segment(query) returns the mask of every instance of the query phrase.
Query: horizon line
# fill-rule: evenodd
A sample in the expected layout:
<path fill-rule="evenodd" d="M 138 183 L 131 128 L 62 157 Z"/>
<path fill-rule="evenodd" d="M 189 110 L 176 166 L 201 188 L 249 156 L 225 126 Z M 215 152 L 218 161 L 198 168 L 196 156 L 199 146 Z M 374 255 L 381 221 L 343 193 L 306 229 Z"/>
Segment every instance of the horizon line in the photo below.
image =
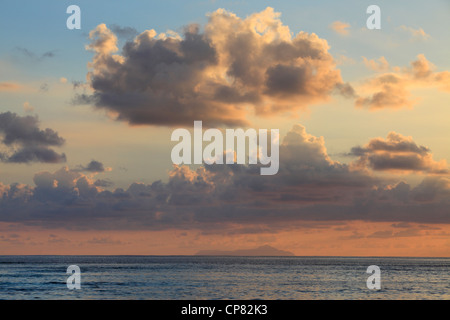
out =
<path fill-rule="evenodd" d="M 354 256 L 350 255 L 344 256 L 311 255 L 245 255 L 204 255 L 190 254 L 192 255 L 182 254 L 160 255 L 154 254 L 0 254 L 0 257 L 4 257 L 35 256 L 56 256 L 60 257 L 69 256 L 83 256 L 92 257 L 97 256 L 124 257 L 241 257 L 243 258 L 248 257 L 277 258 L 418 258 L 449 259 L 450 256 Z"/>

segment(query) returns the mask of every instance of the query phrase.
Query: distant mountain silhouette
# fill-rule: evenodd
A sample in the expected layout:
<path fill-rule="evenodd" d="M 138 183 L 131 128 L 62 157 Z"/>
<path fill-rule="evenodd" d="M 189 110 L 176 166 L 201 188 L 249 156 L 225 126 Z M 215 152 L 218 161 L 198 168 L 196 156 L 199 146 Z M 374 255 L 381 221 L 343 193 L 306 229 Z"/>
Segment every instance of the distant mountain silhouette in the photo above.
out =
<path fill-rule="evenodd" d="M 202 250 L 195 254 L 198 255 L 205 255 L 212 256 L 210 255 L 221 256 L 296 256 L 291 252 L 277 249 L 268 245 L 264 245 L 253 249 L 246 249 L 229 251 L 213 250 Z"/>

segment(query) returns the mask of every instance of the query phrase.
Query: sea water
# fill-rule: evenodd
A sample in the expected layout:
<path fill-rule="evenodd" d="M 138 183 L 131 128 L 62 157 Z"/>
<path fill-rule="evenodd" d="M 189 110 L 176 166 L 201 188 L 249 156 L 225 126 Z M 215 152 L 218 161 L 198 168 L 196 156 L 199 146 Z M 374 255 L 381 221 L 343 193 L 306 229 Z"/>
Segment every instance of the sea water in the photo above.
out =
<path fill-rule="evenodd" d="M 238 257 L 216 256 L 0 256 L 0 299 L 97 299 L 101 300 L 122 299 L 184 300 L 189 299 L 268 299 L 297 300 L 312 299 L 316 300 L 371 299 L 450 299 L 450 258 L 308 257 Z M 381 290 L 368 290 L 366 283 L 369 276 L 366 272 L 369 265 L 378 265 L 381 271 Z M 77 265 L 80 269 L 81 289 L 69 290 L 67 286 L 67 268 L 71 265 Z"/>

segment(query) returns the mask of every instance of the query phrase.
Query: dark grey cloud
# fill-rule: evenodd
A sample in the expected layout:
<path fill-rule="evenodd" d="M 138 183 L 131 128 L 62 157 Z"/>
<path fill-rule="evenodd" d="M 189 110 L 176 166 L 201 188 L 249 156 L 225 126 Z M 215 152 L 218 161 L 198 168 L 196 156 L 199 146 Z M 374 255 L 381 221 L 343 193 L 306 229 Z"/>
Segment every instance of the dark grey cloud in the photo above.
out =
<path fill-rule="evenodd" d="M 112 24 L 110 27 L 111 31 L 119 37 L 122 38 L 129 39 L 134 37 L 138 35 L 138 31 L 134 28 L 126 26 L 124 27 L 120 26 L 116 24 Z"/>
<path fill-rule="evenodd" d="M 10 145 L 14 143 L 18 143 L 28 145 L 60 146 L 64 144 L 65 140 L 59 136 L 57 132 L 48 128 L 42 131 L 39 127 L 39 121 L 37 117 L 31 116 L 20 116 L 11 112 L 5 112 L 0 114 L 0 131 L 3 135 L 2 142 L 6 145 Z"/>
<path fill-rule="evenodd" d="M 19 46 L 15 48 L 15 52 L 19 55 L 28 59 L 29 59 L 34 62 L 38 62 L 43 60 L 46 59 L 55 57 L 56 53 L 56 50 L 47 51 L 41 54 L 32 51 L 26 48 Z"/>
<path fill-rule="evenodd" d="M 66 158 L 65 154 L 59 154 L 49 147 L 60 147 L 66 142 L 57 132 L 49 128 L 43 130 L 39 128 L 39 121 L 37 117 L 33 116 L 20 116 L 15 113 L 9 112 L 0 113 L 0 134 L 2 143 L 10 151 L 0 154 L 1 160 L 5 162 L 23 163 L 36 162 L 56 163 L 65 162 Z"/>
<path fill-rule="evenodd" d="M 95 173 L 104 172 L 105 170 L 104 164 L 100 162 L 95 160 L 91 160 L 86 166 L 79 166 L 74 170 L 76 171 L 87 172 L 91 172 Z"/>
<path fill-rule="evenodd" d="M 17 163 L 44 162 L 42 163 L 59 163 L 66 162 L 66 158 L 65 154 L 59 154 L 52 150 L 44 147 L 23 147 L 7 157 L 6 156 L 6 162 Z"/>
<path fill-rule="evenodd" d="M 378 138 L 371 139 L 364 147 L 358 146 L 352 148 L 349 155 L 359 157 L 355 164 L 361 167 L 366 166 L 377 171 L 386 171 L 391 170 L 434 173 L 435 174 L 448 174 L 449 170 L 445 160 L 438 162 L 432 159 L 432 155 L 431 150 L 427 147 L 418 145 L 413 141 L 411 137 L 406 137 L 400 134 L 394 132 L 390 132 L 386 139 Z"/>
<path fill-rule="evenodd" d="M 136 230 L 198 229 L 208 232 L 239 229 L 244 233 L 257 228 L 274 231 L 299 226 L 316 228 L 318 223 L 339 223 L 350 220 L 357 220 L 394 223 L 408 230 L 383 236 L 406 236 L 411 233 L 407 223 L 450 223 L 450 180 L 443 176 L 428 176 L 416 187 L 405 182 L 391 181 L 375 178 L 364 170 L 358 170 L 332 160 L 327 154 L 323 138 L 315 137 L 307 133 L 304 127 L 297 125 L 287 134 L 280 145 L 280 166 L 278 174 L 271 176 L 260 176 L 258 166 L 234 165 L 208 165 L 194 170 L 184 166 L 175 166 L 170 173 L 167 182 L 157 181 L 150 184 L 134 183 L 127 188 L 104 189 L 105 184 L 79 171 L 63 168 L 55 172 L 39 172 L 34 177 L 35 187 L 20 184 L 6 185 L 0 184 L 0 221 L 30 223 L 51 227 L 75 229 L 121 229 Z M 384 235 L 375 233 L 372 237 L 379 237 Z"/>
<path fill-rule="evenodd" d="M 70 83 L 72 83 L 73 89 L 84 88 L 86 85 L 87 84 L 81 81 L 78 81 L 74 80 Z"/>
<path fill-rule="evenodd" d="M 107 179 L 97 179 L 94 183 L 95 186 L 102 187 L 106 188 L 109 187 L 113 186 L 114 184 L 113 182 Z"/>

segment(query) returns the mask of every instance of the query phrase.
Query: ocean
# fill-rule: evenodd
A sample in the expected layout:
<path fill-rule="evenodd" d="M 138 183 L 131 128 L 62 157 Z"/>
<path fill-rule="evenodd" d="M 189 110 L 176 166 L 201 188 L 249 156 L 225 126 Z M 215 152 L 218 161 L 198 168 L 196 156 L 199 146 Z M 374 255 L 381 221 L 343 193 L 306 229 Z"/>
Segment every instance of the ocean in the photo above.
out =
<path fill-rule="evenodd" d="M 71 300 L 75 299 L 104 300 L 124 299 L 129 300 L 215 300 L 237 299 L 292 300 L 370 300 L 375 299 L 392 300 L 417 299 L 450 300 L 450 258 L 338 257 L 242 257 L 220 256 L 0 256 L 0 299 L 50 300 L 59 299 Z M 366 281 L 371 275 L 365 272 L 370 264 L 380 267 L 381 290 L 367 289 Z M 80 269 L 80 289 L 69 290 L 67 286 L 67 268 L 71 265 L 77 265 Z"/>

